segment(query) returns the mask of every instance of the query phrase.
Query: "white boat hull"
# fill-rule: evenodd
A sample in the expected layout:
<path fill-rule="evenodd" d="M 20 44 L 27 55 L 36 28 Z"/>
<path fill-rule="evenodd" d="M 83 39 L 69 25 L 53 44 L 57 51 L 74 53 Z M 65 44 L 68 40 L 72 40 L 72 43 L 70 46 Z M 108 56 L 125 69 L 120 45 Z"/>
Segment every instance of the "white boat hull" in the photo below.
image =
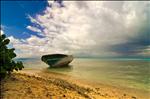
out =
<path fill-rule="evenodd" d="M 51 66 L 54 67 L 67 66 L 71 61 L 72 63 L 73 57 L 74 56 L 70 55 L 68 56 L 64 58 L 63 58 L 56 63 Z"/>

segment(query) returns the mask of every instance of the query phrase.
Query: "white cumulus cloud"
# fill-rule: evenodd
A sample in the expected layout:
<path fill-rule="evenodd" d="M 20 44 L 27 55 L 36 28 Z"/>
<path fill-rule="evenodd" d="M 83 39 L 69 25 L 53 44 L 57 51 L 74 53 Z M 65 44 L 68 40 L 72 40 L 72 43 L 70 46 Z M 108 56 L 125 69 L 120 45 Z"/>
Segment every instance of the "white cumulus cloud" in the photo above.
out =
<path fill-rule="evenodd" d="M 4 34 L 4 30 L 3 32 L 4 27 L 5 26 L 1 25 L 0 30 L 0 35 Z"/>
<path fill-rule="evenodd" d="M 72 54 L 78 56 L 118 56 L 121 54 L 116 51 L 111 51 L 111 46 L 126 43 L 131 39 L 136 37 L 140 34 L 139 31 L 144 27 L 148 20 L 148 9 L 149 3 L 145 1 L 146 2 L 136 2 L 112 1 L 106 1 L 108 2 L 102 1 L 64 1 L 63 3 L 64 7 L 60 6 L 57 2 L 48 2 L 50 6 L 47 6 L 45 11 L 44 9 L 44 14 L 37 14 L 36 17 L 28 16 L 30 20 L 35 27 L 31 26 L 27 26 L 28 29 L 35 32 L 39 32 L 45 37 L 39 37 L 32 35 L 28 38 L 23 40 L 17 39 L 16 41 L 12 40 L 13 46 L 20 50 L 21 50 L 20 57 L 26 57 L 39 56 L 43 54 L 54 53 L 63 53 Z"/>
<path fill-rule="evenodd" d="M 2 29 L 0 33 L 2 34 L 0 35 L 4 34 L 3 30 Z"/>
<path fill-rule="evenodd" d="M 41 30 L 35 27 L 31 26 L 27 26 L 26 28 L 34 32 L 41 32 Z"/>

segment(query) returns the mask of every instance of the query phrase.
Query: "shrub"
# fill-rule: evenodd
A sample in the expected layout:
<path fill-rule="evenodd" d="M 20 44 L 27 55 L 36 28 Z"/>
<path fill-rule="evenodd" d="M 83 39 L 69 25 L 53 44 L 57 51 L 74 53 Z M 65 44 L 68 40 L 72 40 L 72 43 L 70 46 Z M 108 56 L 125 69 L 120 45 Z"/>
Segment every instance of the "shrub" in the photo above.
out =
<path fill-rule="evenodd" d="M 6 46 L 9 44 L 10 40 L 6 38 L 5 34 L 1 35 L 0 36 L 0 70 L 1 68 L 0 74 L 0 78 L 4 78 L 6 75 L 11 74 L 11 72 L 15 71 L 13 70 L 19 71 L 17 70 L 22 70 L 23 67 L 24 69 L 23 63 L 20 61 L 15 62 L 13 59 L 17 56 L 16 55 L 14 52 L 15 49 L 14 48 L 10 48 L 10 49 Z"/>

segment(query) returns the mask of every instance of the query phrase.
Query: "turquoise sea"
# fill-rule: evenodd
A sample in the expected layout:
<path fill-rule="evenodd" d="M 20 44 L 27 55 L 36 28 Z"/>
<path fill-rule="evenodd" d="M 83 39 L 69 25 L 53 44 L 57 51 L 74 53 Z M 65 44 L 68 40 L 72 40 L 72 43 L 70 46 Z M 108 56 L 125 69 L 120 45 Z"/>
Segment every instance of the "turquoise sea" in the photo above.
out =
<path fill-rule="evenodd" d="M 72 62 L 69 67 L 59 68 L 49 68 L 48 70 L 48 65 L 44 63 L 39 59 L 35 59 L 23 60 L 23 62 L 25 66 L 25 68 L 36 69 L 43 69 L 47 68 L 48 71 L 53 72 L 65 74 L 70 75 L 74 77 L 78 77 L 78 78 L 87 80 L 99 83 L 102 83 L 114 85 L 121 86 L 129 88 L 142 89 L 140 90 L 150 91 L 150 60 L 148 59 L 108 59 L 90 58 L 75 58 Z"/>

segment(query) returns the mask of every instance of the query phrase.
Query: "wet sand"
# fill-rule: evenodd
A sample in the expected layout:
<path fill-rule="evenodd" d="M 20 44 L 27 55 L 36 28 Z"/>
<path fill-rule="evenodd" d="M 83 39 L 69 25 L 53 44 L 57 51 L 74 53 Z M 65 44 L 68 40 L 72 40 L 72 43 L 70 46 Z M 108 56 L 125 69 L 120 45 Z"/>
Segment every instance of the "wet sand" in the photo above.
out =
<path fill-rule="evenodd" d="M 6 79 L 2 81 L 1 89 L 2 99 L 149 99 L 149 93 L 144 91 L 126 88 L 113 86 L 104 84 L 99 84 L 92 82 L 87 82 L 86 80 L 82 80 L 77 78 L 62 74 L 55 73 L 51 72 L 51 73 L 44 70 L 40 71 L 34 70 L 24 70 L 22 71 L 17 73 L 13 73 L 11 77 L 7 78 Z"/>

